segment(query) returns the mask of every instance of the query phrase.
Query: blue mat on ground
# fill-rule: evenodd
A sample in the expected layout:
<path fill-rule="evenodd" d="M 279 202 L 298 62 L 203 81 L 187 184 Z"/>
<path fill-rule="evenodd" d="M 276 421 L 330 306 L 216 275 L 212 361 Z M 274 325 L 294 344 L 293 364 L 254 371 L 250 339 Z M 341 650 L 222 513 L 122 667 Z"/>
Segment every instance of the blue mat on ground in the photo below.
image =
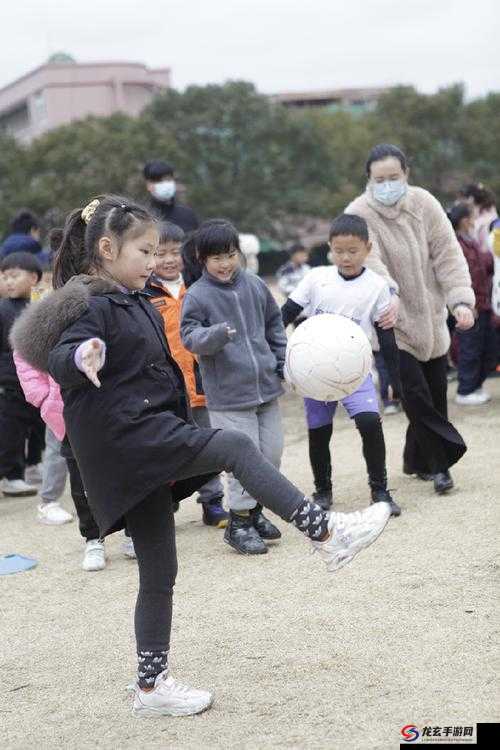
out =
<path fill-rule="evenodd" d="M 34 568 L 38 564 L 36 560 L 22 555 L 14 554 L 10 554 L 6 555 L 0 556 L 0 575 L 7 575 L 24 571 Z"/>

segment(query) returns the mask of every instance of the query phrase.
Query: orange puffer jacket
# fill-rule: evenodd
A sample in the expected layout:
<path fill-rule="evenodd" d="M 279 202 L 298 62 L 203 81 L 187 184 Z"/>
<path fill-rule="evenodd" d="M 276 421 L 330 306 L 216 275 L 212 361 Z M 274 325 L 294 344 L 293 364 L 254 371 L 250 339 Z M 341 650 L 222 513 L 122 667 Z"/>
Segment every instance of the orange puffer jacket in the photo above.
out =
<path fill-rule="evenodd" d="M 187 289 L 182 285 L 178 299 L 174 297 L 158 283 L 153 280 L 148 283 L 146 290 L 149 294 L 150 301 L 161 315 L 163 319 L 165 332 L 171 353 L 179 366 L 183 374 L 190 403 L 192 408 L 206 406 L 206 401 L 203 392 L 200 371 L 196 357 L 183 346 L 180 334 L 180 326 L 182 302 Z"/>

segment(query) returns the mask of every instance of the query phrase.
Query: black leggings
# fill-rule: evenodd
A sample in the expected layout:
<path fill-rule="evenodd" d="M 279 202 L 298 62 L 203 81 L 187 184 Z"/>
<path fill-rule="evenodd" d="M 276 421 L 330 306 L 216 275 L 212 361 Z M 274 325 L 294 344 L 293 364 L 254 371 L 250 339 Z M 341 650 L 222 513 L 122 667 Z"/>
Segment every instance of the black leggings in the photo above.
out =
<path fill-rule="evenodd" d="M 436 473 L 444 471 L 459 460 L 466 450 L 466 446 L 460 434 L 448 420 L 447 401 L 447 379 L 446 375 L 447 357 L 445 356 L 421 362 L 407 352 L 400 350 L 400 368 L 403 391 L 402 405 L 409 421 L 404 452 L 404 463 L 406 472 Z"/>
<path fill-rule="evenodd" d="M 369 484 L 372 489 L 386 489 L 387 484 L 386 467 L 386 454 L 385 443 L 380 416 L 374 412 L 363 412 L 358 414 L 353 418 L 362 440 L 362 448 L 367 468 Z M 316 490 L 320 492 L 330 491 L 332 486 L 332 469 L 330 449 L 329 445 L 332 435 L 333 424 L 331 423 L 318 428 L 309 429 L 309 454 Z"/>
<path fill-rule="evenodd" d="M 174 517 L 170 492 L 167 487 L 159 487 L 126 514 L 126 524 L 133 541 L 139 569 L 139 590 L 135 613 L 135 628 L 138 653 L 165 653 L 169 648 L 172 614 L 172 593 L 177 571 Z M 304 502 L 304 495 L 290 482 L 265 458 L 246 434 L 232 430 L 219 430 L 185 469 L 178 472 L 177 480 L 215 472 L 227 471 L 232 473 L 253 498 L 289 522 L 296 510 Z"/>

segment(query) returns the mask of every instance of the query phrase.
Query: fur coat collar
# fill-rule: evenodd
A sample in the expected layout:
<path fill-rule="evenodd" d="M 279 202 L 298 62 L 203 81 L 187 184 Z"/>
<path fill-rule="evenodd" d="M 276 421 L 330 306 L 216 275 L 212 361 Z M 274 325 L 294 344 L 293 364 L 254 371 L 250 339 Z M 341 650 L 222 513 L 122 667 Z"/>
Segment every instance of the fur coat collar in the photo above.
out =
<path fill-rule="evenodd" d="M 86 275 L 74 276 L 64 287 L 50 293 L 28 306 L 14 323 L 10 335 L 11 347 L 27 362 L 38 371 L 47 372 L 49 355 L 66 328 L 80 318 L 88 310 L 90 297 L 116 293 L 122 291 L 114 281 Z"/>

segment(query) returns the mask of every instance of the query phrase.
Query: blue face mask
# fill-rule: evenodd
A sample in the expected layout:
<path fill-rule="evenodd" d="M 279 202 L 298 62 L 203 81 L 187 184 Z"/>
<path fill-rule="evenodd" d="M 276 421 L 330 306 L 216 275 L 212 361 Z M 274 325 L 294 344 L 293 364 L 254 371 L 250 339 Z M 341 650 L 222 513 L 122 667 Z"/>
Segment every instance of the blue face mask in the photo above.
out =
<path fill-rule="evenodd" d="M 386 206 L 393 206 L 406 194 L 408 185 L 405 180 L 399 179 L 401 180 L 389 180 L 379 183 L 372 183 L 371 189 L 374 199 Z"/>

